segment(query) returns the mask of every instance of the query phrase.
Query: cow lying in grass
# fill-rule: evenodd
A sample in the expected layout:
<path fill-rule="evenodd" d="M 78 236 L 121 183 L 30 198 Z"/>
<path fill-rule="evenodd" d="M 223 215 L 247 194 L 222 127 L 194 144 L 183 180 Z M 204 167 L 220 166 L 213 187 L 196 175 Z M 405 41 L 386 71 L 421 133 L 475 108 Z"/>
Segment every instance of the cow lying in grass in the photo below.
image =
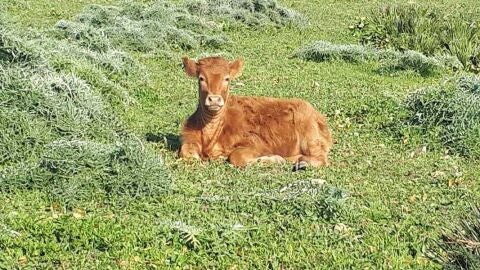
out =
<path fill-rule="evenodd" d="M 287 160 L 295 163 L 294 170 L 304 169 L 308 164 L 315 167 L 329 164 L 327 155 L 332 144 L 331 135 L 324 116 L 317 112 L 308 102 L 297 99 L 283 99 L 263 97 L 252 97 L 229 95 L 229 88 L 230 81 L 240 76 L 243 65 L 243 59 L 230 62 L 220 57 L 210 57 L 201 59 L 197 62 L 185 57 L 183 63 L 185 71 L 189 76 L 198 78 L 199 94 L 198 106 L 196 110 L 185 122 L 182 130 L 179 157 L 186 159 L 194 158 L 204 160 L 225 157 L 235 166 L 242 167 L 253 162 L 282 162 Z"/>

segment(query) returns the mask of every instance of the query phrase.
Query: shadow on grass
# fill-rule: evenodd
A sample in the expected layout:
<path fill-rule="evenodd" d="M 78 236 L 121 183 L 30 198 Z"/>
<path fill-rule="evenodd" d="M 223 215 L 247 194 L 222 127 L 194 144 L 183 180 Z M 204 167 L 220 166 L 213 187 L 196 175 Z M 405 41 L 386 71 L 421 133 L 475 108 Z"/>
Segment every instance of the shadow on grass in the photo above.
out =
<path fill-rule="evenodd" d="M 149 132 L 145 134 L 145 137 L 146 141 L 155 143 L 159 143 L 163 142 L 166 143 L 167 147 L 170 151 L 178 151 L 180 147 L 180 139 L 179 135 L 171 133 L 158 133 L 156 134 L 154 133 Z"/>

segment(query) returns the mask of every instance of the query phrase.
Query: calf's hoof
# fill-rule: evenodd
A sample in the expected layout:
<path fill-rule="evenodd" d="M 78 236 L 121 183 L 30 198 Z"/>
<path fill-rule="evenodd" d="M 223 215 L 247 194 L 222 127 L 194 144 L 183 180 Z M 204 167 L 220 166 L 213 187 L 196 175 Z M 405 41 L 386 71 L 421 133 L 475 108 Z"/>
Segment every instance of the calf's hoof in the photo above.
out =
<path fill-rule="evenodd" d="M 293 169 L 291 170 L 294 172 L 301 170 L 306 170 L 306 169 L 308 165 L 308 163 L 307 162 L 302 160 L 303 161 L 297 161 L 294 165 Z"/>

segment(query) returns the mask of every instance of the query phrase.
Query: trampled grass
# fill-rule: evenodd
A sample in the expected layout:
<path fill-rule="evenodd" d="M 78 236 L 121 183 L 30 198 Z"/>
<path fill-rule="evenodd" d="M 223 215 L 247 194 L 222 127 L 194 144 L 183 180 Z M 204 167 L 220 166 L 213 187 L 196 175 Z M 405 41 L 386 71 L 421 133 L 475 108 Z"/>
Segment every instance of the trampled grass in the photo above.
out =
<path fill-rule="evenodd" d="M 480 195 L 478 159 L 447 153 L 442 145 L 431 145 L 431 139 L 418 130 L 395 137 L 384 129 L 403 121 L 409 114 L 404 101 L 419 88 L 436 87 L 453 75 L 447 68 L 421 77 L 417 72 L 381 73 L 376 62 L 352 63 L 334 60 L 319 63 L 290 57 L 298 49 L 319 40 L 340 44 L 356 43 L 348 27 L 355 18 L 379 6 L 380 2 L 310 1 L 281 1 L 275 4 L 294 10 L 308 19 L 309 25 L 259 23 L 251 27 L 243 22 L 237 27 L 221 16 L 212 22 L 223 26 L 215 33 L 228 39 L 229 43 L 220 48 L 202 45 L 185 50 L 180 46 L 155 47 L 145 51 L 107 39 L 107 49 L 95 49 L 69 33 L 59 36 L 58 20 L 75 24 L 91 3 L 105 5 L 105 1 L 43 1 L 8 1 L 4 4 L 10 18 L 19 23 L 13 28 L 28 35 L 13 35 L 26 57 L 14 57 L 0 49 L 2 60 L 2 77 L 15 83 L 2 82 L 0 127 L 11 132 L 2 132 L 0 138 L 10 150 L 1 149 L 0 236 L 0 268 L 131 268 L 234 268 L 407 269 L 439 269 L 442 265 L 428 256 L 446 229 L 454 227 Z M 243 76 L 233 84 L 233 94 L 304 98 L 327 115 L 336 142 L 331 155 L 332 167 L 292 173 L 290 165 L 255 165 L 239 171 L 222 161 L 189 164 L 176 159 L 179 125 L 196 108 L 196 83 L 183 74 L 179 58 L 185 54 L 194 57 L 211 53 L 245 57 L 246 64 Z M 37 108 L 45 108 L 69 116 L 59 119 L 38 114 Z M 34 177 L 20 176 L 6 182 L 5 176 L 13 168 Z M 424 3 L 448 9 L 454 4 L 446 0 Z M 103 106 L 92 106 L 92 115 L 82 109 L 83 103 L 96 101 Z M 25 104 L 24 94 L 35 95 L 39 103 Z M 69 97 L 67 89 L 74 89 L 80 99 Z M 125 7 L 124 3 L 109 1 L 110 6 Z M 74 124 L 67 118 L 78 113 Z M 152 7 L 147 0 L 137 6 Z M 244 1 L 252 4 L 272 1 Z M 45 80 L 33 80 L 46 73 Z M 56 83 L 50 87 L 44 87 L 52 80 Z M 172 1 L 181 7 L 183 1 Z"/>

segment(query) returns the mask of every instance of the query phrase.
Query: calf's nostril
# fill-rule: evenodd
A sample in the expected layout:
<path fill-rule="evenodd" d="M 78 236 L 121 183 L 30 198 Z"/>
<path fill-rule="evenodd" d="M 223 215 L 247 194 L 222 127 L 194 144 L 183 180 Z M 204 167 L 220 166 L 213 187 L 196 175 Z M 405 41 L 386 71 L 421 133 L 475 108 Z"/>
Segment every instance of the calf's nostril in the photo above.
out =
<path fill-rule="evenodd" d="M 206 104 L 209 105 L 214 105 L 223 106 L 223 98 L 221 96 L 217 96 L 213 95 L 215 96 L 208 96 L 206 99 Z"/>

